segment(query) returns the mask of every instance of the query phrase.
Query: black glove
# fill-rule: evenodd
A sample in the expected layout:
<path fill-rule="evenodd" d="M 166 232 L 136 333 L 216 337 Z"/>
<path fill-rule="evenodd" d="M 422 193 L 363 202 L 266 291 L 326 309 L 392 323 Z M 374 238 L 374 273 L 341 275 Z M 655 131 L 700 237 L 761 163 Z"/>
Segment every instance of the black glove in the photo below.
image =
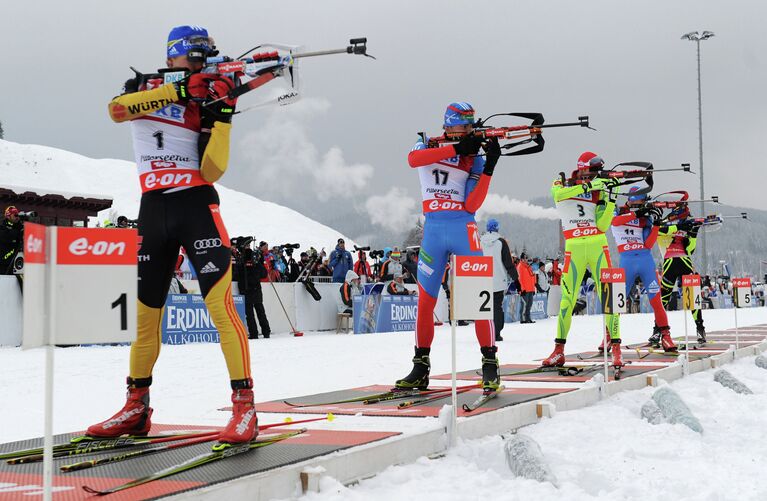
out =
<path fill-rule="evenodd" d="M 123 94 L 128 94 L 138 92 L 139 88 L 144 82 L 145 77 L 143 74 L 132 68 L 135 74 L 134 78 L 129 79 L 125 82 L 123 90 Z"/>
<path fill-rule="evenodd" d="M 483 173 L 489 176 L 492 176 L 494 169 L 501 154 L 501 150 L 498 139 L 497 137 L 493 137 L 483 145 L 486 153 L 485 162 Z"/>
<path fill-rule="evenodd" d="M 654 207 L 649 210 L 649 214 L 655 221 L 662 219 L 663 215 L 663 210 L 658 207 Z"/>
<path fill-rule="evenodd" d="M 619 193 L 618 187 L 621 183 L 617 179 L 611 178 L 606 183 L 607 189 L 608 199 L 611 203 L 615 203 L 617 201 L 617 197 Z"/>
<path fill-rule="evenodd" d="M 481 144 L 483 140 L 481 137 L 470 134 L 465 136 L 457 143 L 453 145 L 455 150 L 456 154 L 465 156 L 472 155 L 476 155 L 479 151 Z"/>
<path fill-rule="evenodd" d="M 208 98 L 214 100 L 218 100 L 214 102 L 208 102 L 203 106 L 204 114 L 212 115 L 213 120 L 227 123 L 231 123 L 232 117 L 235 111 L 236 99 L 225 97 L 235 86 L 233 81 L 227 77 L 220 76 L 215 79 L 210 87 Z M 225 98 L 218 101 L 221 97 Z"/>

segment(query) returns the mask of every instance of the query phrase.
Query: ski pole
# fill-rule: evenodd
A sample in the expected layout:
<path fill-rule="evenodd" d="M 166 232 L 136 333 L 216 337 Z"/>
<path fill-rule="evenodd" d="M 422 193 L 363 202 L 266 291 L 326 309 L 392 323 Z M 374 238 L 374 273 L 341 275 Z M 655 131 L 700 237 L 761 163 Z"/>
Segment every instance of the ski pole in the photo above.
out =
<path fill-rule="evenodd" d="M 268 272 L 267 277 L 272 287 L 279 302 L 286 317 L 291 328 L 292 333 L 295 337 L 299 337 L 303 336 L 303 332 L 298 331 L 295 329 L 283 303 L 272 280 Z"/>

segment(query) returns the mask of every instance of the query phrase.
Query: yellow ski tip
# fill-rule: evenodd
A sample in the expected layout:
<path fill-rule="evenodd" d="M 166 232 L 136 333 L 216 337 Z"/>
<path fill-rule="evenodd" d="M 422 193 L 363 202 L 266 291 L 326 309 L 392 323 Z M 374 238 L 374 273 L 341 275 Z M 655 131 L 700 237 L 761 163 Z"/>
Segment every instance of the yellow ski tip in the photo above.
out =
<path fill-rule="evenodd" d="M 291 423 L 293 421 L 292 417 L 289 416 L 287 417 L 282 421 L 285 423 Z"/>
<path fill-rule="evenodd" d="M 327 420 L 331 422 L 335 419 L 335 418 L 334 414 L 330 413 L 328 413 L 327 416 Z"/>

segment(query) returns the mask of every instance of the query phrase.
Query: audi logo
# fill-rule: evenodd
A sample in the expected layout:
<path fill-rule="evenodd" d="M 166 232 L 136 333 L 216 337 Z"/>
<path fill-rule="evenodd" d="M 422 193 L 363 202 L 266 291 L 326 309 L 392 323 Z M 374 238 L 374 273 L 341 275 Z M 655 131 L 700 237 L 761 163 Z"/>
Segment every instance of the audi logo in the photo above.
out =
<path fill-rule="evenodd" d="M 210 239 L 206 239 L 196 240 L 194 243 L 194 249 L 199 250 L 220 247 L 222 243 L 221 239 L 217 238 L 212 238 Z"/>

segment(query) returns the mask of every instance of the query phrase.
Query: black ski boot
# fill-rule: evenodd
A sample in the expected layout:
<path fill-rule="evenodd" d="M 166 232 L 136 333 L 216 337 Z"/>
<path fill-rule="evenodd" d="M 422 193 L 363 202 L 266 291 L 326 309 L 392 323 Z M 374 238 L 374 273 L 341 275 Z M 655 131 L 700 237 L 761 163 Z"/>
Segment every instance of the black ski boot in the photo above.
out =
<path fill-rule="evenodd" d="M 430 348 L 421 348 L 415 347 L 415 355 L 412 360 L 414 365 L 410 373 L 404 378 L 396 381 L 395 385 L 395 389 L 413 389 L 426 390 L 429 384 L 430 362 L 429 353 L 430 355 Z"/>
<path fill-rule="evenodd" d="M 497 346 L 490 346 L 488 347 L 481 347 L 482 359 L 482 385 L 483 389 L 486 393 L 489 392 L 497 391 L 500 386 L 499 363 L 496 356 L 497 350 Z"/>
<path fill-rule="evenodd" d="M 707 341 L 706 336 L 706 332 L 702 322 L 696 324 L 697 339 L 697 343 L 700 345 L 705 345 Z"/>
<path fill-rule="evenodd" d="M 660 328 L 656 325 L 653 326 L 653 332 L 651 336 L 648 340 L 649 344 L 654 348 L 659 348 L 661 345 L 661 332 Z"/>

